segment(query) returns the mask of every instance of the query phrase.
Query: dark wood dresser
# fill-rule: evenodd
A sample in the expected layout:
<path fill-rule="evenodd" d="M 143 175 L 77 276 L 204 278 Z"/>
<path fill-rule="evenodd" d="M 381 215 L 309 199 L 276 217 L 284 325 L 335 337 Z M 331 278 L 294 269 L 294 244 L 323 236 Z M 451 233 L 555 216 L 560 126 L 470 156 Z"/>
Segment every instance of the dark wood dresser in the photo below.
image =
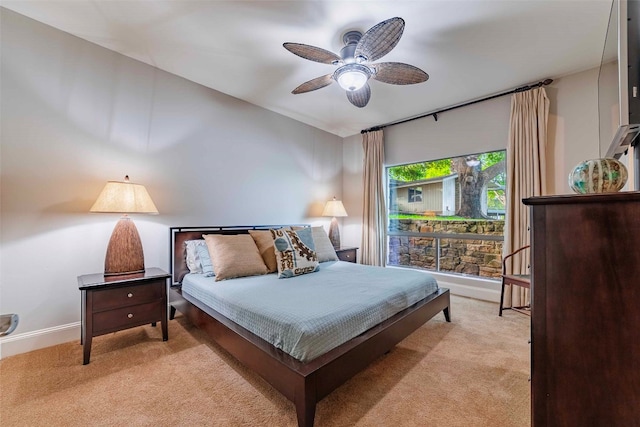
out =
<path fill-rule="evenodd" d="M 531 360 L 532 425 L 536 427 L 575 426 L 640 426 L 640 192 L 624 192 L 612 194 L 535 197 L 523 200 L 530 208 L 531 220 L 532 288 Z"/>

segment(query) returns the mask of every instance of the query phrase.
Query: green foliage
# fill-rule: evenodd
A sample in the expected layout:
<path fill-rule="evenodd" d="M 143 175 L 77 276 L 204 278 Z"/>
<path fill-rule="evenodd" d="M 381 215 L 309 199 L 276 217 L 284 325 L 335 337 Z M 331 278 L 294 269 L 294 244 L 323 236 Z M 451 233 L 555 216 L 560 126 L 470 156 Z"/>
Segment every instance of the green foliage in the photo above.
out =
<path fill-rule="evenodd" d="M 390 179 L 405 182 L 409 182 L 441 177 L 450 175 L 455 172 L 452 170 L 455 160 L 460 158 L 448 158 L 437 160 L 396 166 L 388 168 L 388 175 Z M 492 178 L 487 193 L 487 208 L 493 210 L 504 210 L 506 203 L 505 197 L 506 177 L 506 173 L 502 172 Z M 484 171 L 494 165 L 506 161 L 506 150 L 478 154 L 477 156 L 480 161 L 480 169 Z M 419 215 L 396 215 L 391 218 L 398 219 L 426 219 L 426 217 Z M 442 220 L 451 219 L 446 217 L 428 218 Z M 494 170 L 493 173 L 498 172 Z"/>
<path fill-rule="evenodd" d="M 465 218 L 458 216 L 428 216 L 417 214 L 390 214 L 388 219 L 392 220 L 397 219 L 408 219 L 429 220 L 466 220 Z"/>
<path fill-rule="evenodd" d="M 439 177 L 446 176 L 451 174 L 451 159 L 442 159 L 438 160 L 391 167 L 388 169 L 389 177 L 396 180 L 401 181 L 408 182 Z"/>
<path fill-rule="evenodd" d="M 506 198 L 505 194 L 506 182 L 506 173 L 500 173 L 493 178 L 492 182 L 503 188 L 501 189 L 489 189 L 487 193 L 487 203 L 488 209 L 497 210 L 504 210 L 506 205 Z M 502 150 L 483 154 L 479 156 L 483 170 L 495 164 L 506 161 L 506 150 Z"/>
<path fill-rule="evenodd" d="M 483 170 L 493 165 L 501 162 L 506 160 L 506 150 L 499 150 L 501 151 L 496 151 L 482 154 L 478 156 L 478 157 L 481 162 L 481 169 Z"/>
<path fill-rule="evenodd" d="M 488 209 L 497 210 L 505 210 L 506 201 L 505 194 L 504 190 L 488 190 L 487 205 Z"/>
<path fill-rule="evenodd" d="M 393 167 L 390 167 L 388 170 L 390 178 L 395 180 L 408 182 L 415 181 L 423 179 L 426 174 L 427 170 L 427 163 L 425 162 L 423 163 L 417 163 Z"/>
<path fill-rule="evenodd" d="M 452 159 L 443 159 L 427 162 L 428 166 L 428 169 L 426 178 L 428 179 L 433 178 L 450 175 L 452 173 L 451 169 L 452 165 Z"/>
<path fill-rule="evenodd" d="M 388 169 L 389 177 L 395 180 L 406 182 L 435 178 L 450 175 L 452 172 L 452 158 L 410 164 L 391 167 Z M 481 162 L 481 169 L 483 170 L 499 162 L 505 161 L 506 157 L 506 151 L 502 150 L 480 154 L 478 157 Z M 504 186 L 504 175 L 500 178 L 496 178 L 496 183 Z M 497 179 L 501 179 L 503 181 L 498 183 Z"/>

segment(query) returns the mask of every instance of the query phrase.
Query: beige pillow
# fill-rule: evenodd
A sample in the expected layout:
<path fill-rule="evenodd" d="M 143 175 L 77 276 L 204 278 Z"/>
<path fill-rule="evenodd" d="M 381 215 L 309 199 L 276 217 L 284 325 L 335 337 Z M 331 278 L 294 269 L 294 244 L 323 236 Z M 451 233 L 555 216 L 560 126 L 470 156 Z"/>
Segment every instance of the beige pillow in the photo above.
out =
<path fill-rule="evenodd" d="M 331 242 L 323 226 L 318 226 L 314 227 L 311 227 L 313 240 L 314 241 L 315 249 L 318 258 L 318 262 L 334 261 L 338 261 L 339 259 Z M 293 226 L 292 229 L 295 230 L 299 230 L 305 227 Z"/>
<path fill-rule="evenodd" d="M 253 239 L 266 266 L 269 273 L 277 272 L 277 264 L 275 251 L 273 238 L 269 230 L 249 230 L 249 233 Z"/>
<path fill-rule="evenodd" d="M 215 273 L 215 280 L 218 281 L 231 278 L 265 274 L 267 273 L 267 268 L 253 239 L 250 235 L 246 234 L 232 235 L 203 235 L 214 266 L 216 266 Z"/>

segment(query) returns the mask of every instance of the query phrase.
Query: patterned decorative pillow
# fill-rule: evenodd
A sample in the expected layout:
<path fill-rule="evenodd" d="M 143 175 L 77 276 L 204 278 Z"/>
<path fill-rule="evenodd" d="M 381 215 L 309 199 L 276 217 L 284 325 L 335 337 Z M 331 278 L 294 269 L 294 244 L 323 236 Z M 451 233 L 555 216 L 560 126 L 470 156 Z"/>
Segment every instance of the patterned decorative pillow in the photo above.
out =
<path fill-rule="evenodd" d="M 201 274 L 203 272 L 200 258 L 196 250 L 198 246 L 206 246 L 205 240 L 199 239 L 197 240 L 188 240 L 184 242 L 186 251 L 186 255 L 185 259 L 188 268 L 191 273 Z M 209 257 L 208 251 L 206 256 Z"/>
<path fill-rule="evenodd" d="M 296 231 L 283 229 L 270 229 L 273 238 L 279 278 L 288 278 L 300 275 L 314 272 L 318 270 L 318 260 L 315 248 L 311 228 L 307 228 Z"/>
<path fill-rule="evenodd" d="M 266 274 L 267 268 L 252 237 L 248 234 L 228 235 L 221 235 L 212 234 L 208 235 L 203 235 L 207 245 L 212 262 L 215 267 L 215 280 L 218 281 L 232 278 Z"/>

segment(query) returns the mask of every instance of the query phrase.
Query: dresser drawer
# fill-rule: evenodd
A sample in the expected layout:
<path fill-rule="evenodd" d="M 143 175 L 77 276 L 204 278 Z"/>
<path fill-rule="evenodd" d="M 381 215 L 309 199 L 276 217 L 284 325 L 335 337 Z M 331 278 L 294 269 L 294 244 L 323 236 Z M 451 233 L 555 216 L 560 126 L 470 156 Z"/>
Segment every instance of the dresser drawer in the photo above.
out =
<path fill-rule="evenodd" d="M 157 300 L 162 298 L 166 284 L 165 279 L 146 282 L 142 284 L 99 290 L 93 292 L 93 311 L 108 310 L 108 309 L 140 304 Z"/>
<path fill-rule="evenodd" d="M 149 323 L 160 321 L 164 321 L 167 319 L 162 319 L 162 301 L 158 300 L 153 302 L 111 310 L 99 312 L 93 314 L 93 325 L 94 335 L 98 335 Z"/>

